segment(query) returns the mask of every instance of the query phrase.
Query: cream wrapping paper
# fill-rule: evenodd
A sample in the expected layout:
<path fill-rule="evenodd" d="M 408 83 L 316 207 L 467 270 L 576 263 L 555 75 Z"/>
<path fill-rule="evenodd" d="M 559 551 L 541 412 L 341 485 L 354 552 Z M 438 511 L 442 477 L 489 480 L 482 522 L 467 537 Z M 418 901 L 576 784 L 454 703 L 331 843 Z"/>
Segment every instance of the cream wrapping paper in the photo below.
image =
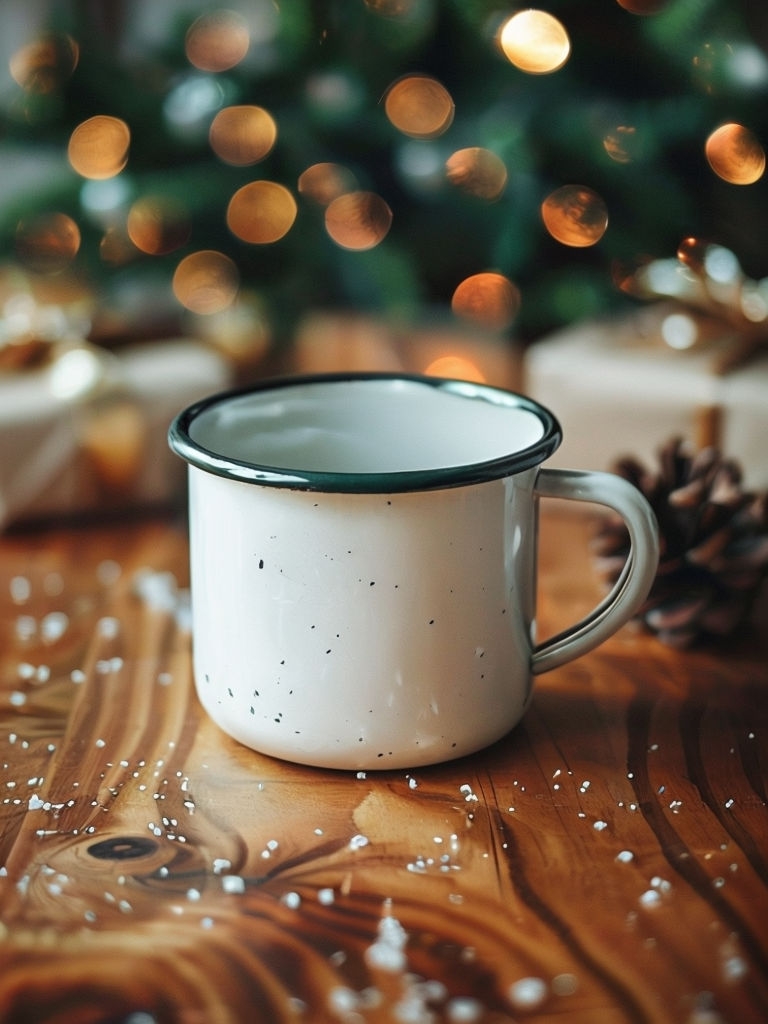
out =
<path fill-rule="evenodd" d="M 523 370 L 525 391 L 553 411 L 563 426 L 564 440 L 550 464 L 577 468 L 608 469 L 617 458 L 629 454 L 652 466 L 661 445 L 674 436 L 682 437 L 697 447 L 714 442 L 724 455 L 740 461 L 746 486 L 754 490 L 768 488 L 768 352 L 722 375 L 715 374 L 711 349 L 672 350 L 661 341 L 660 325 L 669 308 L 661 304 L 624 319 L 585 322 L 556 333 L 533 344 L 526 353 Z"/>
<path fill-rule="evenodd" d="M 223 356 L 206 344 L 188 338 L 128 345 L 110 357 L 119 375 L 119 394 L 112 409 L 125 418 L 95 418 L 88 403 L 62 396 L 52 384 L 53 365 L 15 371 L 0 375 L 0 529 L 21 521 L 98 512 L 106 507 L 140 507 L 168 503 L 184 484 L 184 466 L 167 448 L 166 434 L 171 419 L 185 406 L 210 393 L 232 385 L 232 369 Z M 124 486 L 120 486 L 120 461 L 130 457 L 137 462 L 124 473 Z M 114 455 L 115 473 L 110 472 L 109 460 Z"/>

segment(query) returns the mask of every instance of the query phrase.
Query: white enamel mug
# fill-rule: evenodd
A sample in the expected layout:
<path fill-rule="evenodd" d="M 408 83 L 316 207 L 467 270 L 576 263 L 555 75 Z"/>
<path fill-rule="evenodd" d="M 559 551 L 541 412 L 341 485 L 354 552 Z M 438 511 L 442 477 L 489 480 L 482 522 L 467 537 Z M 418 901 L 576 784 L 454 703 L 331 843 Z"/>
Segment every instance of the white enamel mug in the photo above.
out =
<path fill-rule="evenodd" d="M 188 462 L 194 669 L 198 697 L 213 720 L 232 737 L 263 753 L 304 764 L 341 769 L 386 769 L 418 766 L 468 755 L 500 739 L 519 721 L 531 699 L 532 678 L 594 648 L 629 619 L 651 588 L 658 560 L 656 523 L 638 489 L 612 474 L 541 468 L 562 438 L 555 416 L 530 399 L 490 386 L 436 378 L 373 373 L 271 379 L 245 392 L 214 395 L 181 412 L 170 428 L 170 446 Z M 555 638 L 537 643 L 535 623 L 538 498 L 544 496 L 600 503 L 618 511 L 628 526 L 632 552 L 615 588 L 589 616 Z"/>

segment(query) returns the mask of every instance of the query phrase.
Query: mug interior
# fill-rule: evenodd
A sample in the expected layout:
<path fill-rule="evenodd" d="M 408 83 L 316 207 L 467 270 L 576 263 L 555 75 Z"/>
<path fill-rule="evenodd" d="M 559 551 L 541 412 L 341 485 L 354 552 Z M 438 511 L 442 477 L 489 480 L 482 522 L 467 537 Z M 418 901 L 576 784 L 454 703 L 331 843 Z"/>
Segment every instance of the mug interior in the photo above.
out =
<path fill-rule="evenodd" d="M 170 446 L 194 465 L 212 472 L 253 481 L 341 490 L 381 490 L 391 487 L 447 486 L 489 476 L 500 477 L 541 462 L 558 446 L 561 434 L 555 418 L 538 404 L 513 392 L 463 381 L 388 374 L 350 374 L 266 381 L 247 391 L 214 396 L 188 409 L 172 424 Z"/>

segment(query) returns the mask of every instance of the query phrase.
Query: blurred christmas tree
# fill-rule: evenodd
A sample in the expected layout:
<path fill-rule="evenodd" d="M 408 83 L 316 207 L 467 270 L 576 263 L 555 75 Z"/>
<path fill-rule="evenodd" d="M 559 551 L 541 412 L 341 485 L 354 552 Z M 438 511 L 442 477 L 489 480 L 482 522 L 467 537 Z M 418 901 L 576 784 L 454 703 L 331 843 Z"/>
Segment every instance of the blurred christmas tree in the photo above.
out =
<path fill-rule="evenodd" d="M 768 205 L 760 140 L 768 139 L 768 7 L 748 0 L 550 0 L 541 20 L 516 33 L 507 27 L 514 10 L 491 0 L 230 0 L 225 11 L 188 1 L 80 0 L 33 5 L 7 0 L 0 13 L 7 66 L 2 94 L 0 241 L 3 257 L 38 271 L 73 273 L 89 283 L 105 306 L 209 312 L 230 304 L 237 289 L 263 310 L 274 338 L 287 339 L 302 311 L 319 308 L 363 309 L 408 320 L 426 308 L 449 308 L 461 282 L 490 270 L 509 284 L 487 322 L 526 338 L 631 301 L 614 285 L 618 267 L 673 254 L 685 236 L 712 240 L 734 251 L 752 278 L 768 275 Z M 737 172 L 705 150 L 708 137 L 723 123 L 743 128 L 735 142 Z M 483 321 L 488 290 L 480 290 L 453 308 Z"/>

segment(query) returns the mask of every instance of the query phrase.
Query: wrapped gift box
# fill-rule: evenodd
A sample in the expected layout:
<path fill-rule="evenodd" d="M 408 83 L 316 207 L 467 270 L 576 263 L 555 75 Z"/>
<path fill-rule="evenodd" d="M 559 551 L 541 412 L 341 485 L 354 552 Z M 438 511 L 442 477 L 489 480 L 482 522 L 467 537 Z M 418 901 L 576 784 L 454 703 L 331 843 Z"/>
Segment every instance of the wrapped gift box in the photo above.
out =
<path fill-rule="evenodd" d="M 127 345 L 112 353 L 92 348 L 75 349 L 69 366 L 63 356 L 38 367 L 0 373 L 0 528 L 23 521 L 95 513 L 111 508 L 151 506 L 166 503 L 180 493 L 184 480 L 184 465 L 168 449 L 166 437 L 170 421 L 185 405 L 232 384 L 232 365 L 217 351 L 200 341 L 183 338 Z M 103 380 L 88 381 L 103 370 Z"/>
<path fill-rule="evenodd" d="M 617 458 L 629 454 L 652 466 L 661 445 L 675 435 L 688 440 L 696 449 L 713 443 L 726 455 L 741 462 L 746 487 L 760 490 L 768 486 L 768 351 L 725 373 L 716 372 L 712 346 L 674 351 L 662 341 L 661 326 L 670 309 L 660 302 L 622 320 L 586 322 L 551 335 L 531 345 L 524 358 L 523 389 L 553 412 L 561 422 L 565 440 L 550 464 L 575 468 L 608 469 Z"/>

